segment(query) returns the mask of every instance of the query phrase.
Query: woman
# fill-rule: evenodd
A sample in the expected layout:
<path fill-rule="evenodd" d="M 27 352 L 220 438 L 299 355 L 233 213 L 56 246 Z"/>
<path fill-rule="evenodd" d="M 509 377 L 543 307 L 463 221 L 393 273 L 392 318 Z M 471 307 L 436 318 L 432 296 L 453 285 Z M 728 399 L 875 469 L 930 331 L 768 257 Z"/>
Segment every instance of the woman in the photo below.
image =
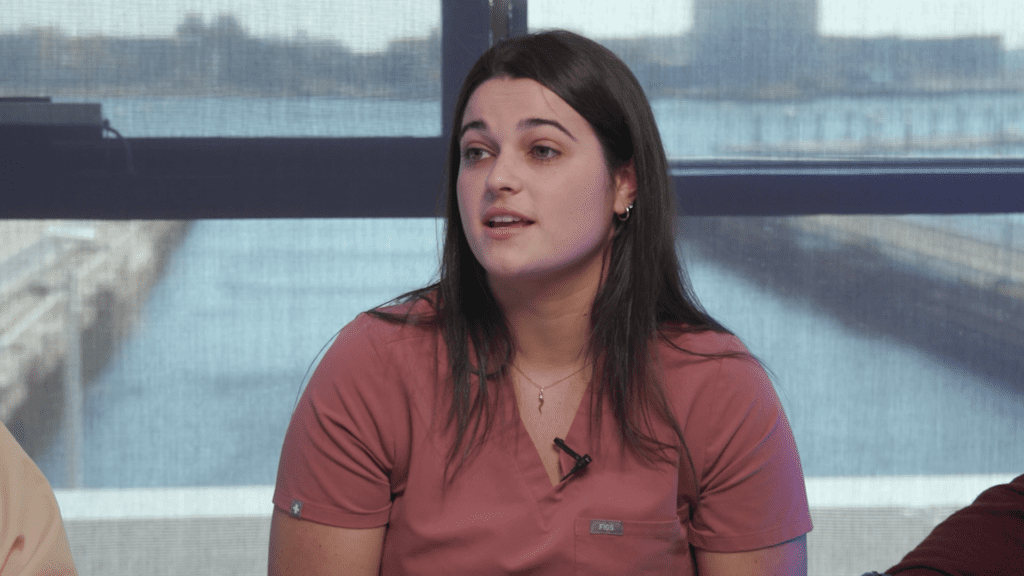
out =
<path fill-rule="evenodd" d="M 270 574 L 805 574 L 805 533 L 811 529 L 800 464 L 786 418 L 763 370 L 728 332 L 699 308 L 687 287 L 673 245 L 675 215 L 666 159 L 648 102 L 628 68 L 605 48 L 574 34 L 558 31 L 512 39 L 489 49 L 469 72 L 458 101 L 450 150 L 446 232 L 440 282 L 402 297 L 396 306 L 361 315 L 342 331 L 314 374 L 294 414 L 281 456 L 270 545 Z"/>

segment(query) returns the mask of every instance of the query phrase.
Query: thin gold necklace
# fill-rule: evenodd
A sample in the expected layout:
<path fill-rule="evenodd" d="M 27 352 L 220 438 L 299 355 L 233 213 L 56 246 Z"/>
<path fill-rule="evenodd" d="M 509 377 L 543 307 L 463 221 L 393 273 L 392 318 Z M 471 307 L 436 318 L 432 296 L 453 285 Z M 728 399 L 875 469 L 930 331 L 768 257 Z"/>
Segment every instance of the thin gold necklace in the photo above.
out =
<path fill-rule="evenodd" d="M 530 383 L 539 389 L 538 399 L 539 403 L 538 407 L 538 411 L 542 413 L 542 408 L 544 401 L 544 390 L 554 386 L 569 379 L 583 371 L 590 363 L 586 363 L 577 370 L 570 374 L 546 386 L 539 385 L 528 376 L 513 362 L 511 365 L 517 371 Z"/>

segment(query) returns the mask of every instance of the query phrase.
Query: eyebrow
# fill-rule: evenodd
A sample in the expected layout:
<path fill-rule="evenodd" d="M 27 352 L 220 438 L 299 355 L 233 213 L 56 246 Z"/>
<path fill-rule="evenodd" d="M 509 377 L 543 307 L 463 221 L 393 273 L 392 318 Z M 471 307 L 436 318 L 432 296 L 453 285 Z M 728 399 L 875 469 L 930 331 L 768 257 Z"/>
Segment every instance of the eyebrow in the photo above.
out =
<path fill-rule="evenodd" d="M 577 141 L 576 137 L 557 121 L 541 118 L 527 118 L 519 122 L 517 126 L 520 130 L 524 130 L 541 126 L 551 126 L 559 130 L 564 133 L 574 141 Z M 481 120 L 477 120 L 466 123 L 461 129 L 458 137 L 461 140 L 465 133 L 471 130 L 476 130 L 487 131 L 487 124 Z"/>

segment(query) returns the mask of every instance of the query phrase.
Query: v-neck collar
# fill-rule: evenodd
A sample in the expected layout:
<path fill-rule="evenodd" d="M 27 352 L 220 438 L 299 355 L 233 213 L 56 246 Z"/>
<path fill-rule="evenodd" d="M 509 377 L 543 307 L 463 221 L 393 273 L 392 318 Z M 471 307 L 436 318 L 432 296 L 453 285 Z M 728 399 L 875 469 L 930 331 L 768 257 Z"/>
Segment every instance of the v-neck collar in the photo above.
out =
<path fill-rule="evenodd" d="M 545 501 L 560 500 L 562 491 L 578 474 L 552 484 L 536 447 L 517 408 L 515 408 L 515 441 L 516 445 L 515 456 L 516 465 L 528 491 L 536 502 L 543 504 Z M 589 424 L 591 416 L 591 400 L 588 388 L 581 399 L 564 440 L 567 445 L 581 455 L 591 452 L 589 437 Z M 575 465 L 575 460 L 562 450 L 558 450 L 559 455 L 560 479 Z"/>

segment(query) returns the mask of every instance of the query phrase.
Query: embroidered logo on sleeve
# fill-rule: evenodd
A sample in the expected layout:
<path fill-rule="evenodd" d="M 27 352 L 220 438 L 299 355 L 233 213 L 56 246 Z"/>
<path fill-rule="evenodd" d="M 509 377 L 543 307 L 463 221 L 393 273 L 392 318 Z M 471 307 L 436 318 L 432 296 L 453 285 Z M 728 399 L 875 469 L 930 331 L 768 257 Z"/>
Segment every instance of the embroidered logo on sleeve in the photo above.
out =
<path fill-rule="evenodd" d="M 591 520 L 590 525 L 590 533 L 593 534 L 616 535 L 623 535 L 623 525 L 622 521 L 604 520 Z"/>
<path fill-rule="evenodd" d="M 293 500 L 291 504 L 290 512 L 292 517 L 299 518 L 301 517 L 301 513 L 303 505 L 303 502 L 299 500 Z"/>

